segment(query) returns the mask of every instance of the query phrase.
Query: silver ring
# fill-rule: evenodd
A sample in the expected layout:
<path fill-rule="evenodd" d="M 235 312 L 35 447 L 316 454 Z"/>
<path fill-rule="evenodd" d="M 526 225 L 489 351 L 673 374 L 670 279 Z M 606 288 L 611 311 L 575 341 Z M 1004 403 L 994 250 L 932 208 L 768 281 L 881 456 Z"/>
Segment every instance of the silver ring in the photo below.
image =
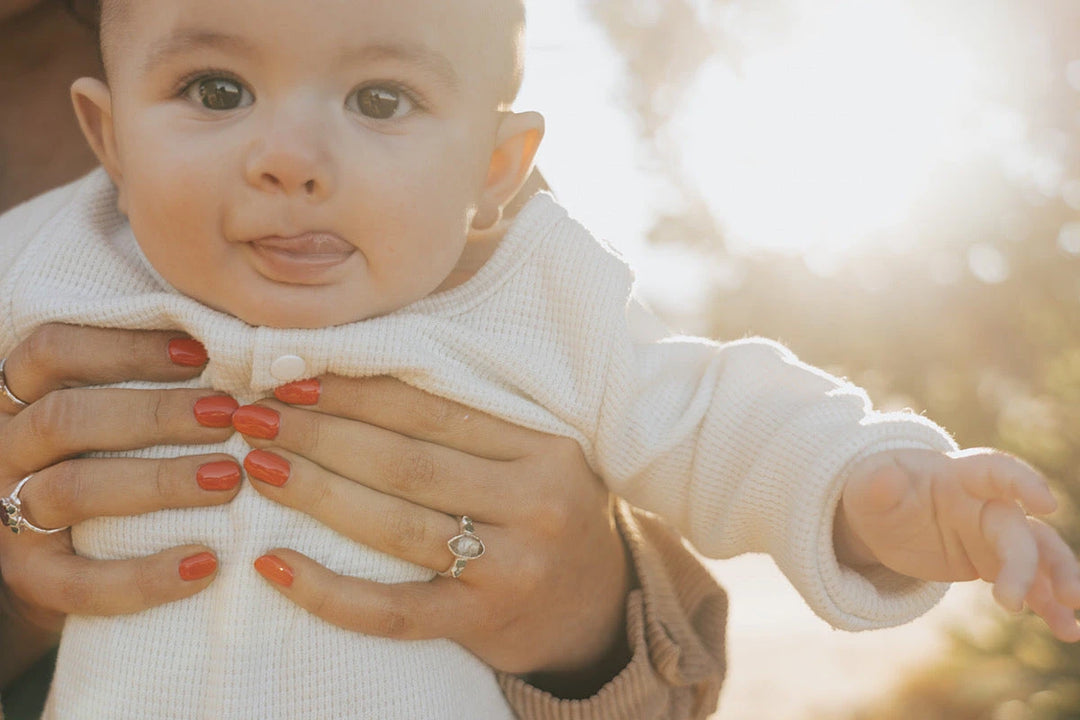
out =
<path fill-rule="evenodd" d="M 459 578 L 463 572 L 468 562 L 482 556 L 485 552 L 485 545 L 475 533 L 473 522 L 468 516 L 461 516 L 459 523 L 460 527 L 460 533 L 449 540 L 447 546 L 455 558 L 450 567 L 446 570 L 438 574 L 445 577 Z"/>
<path fill-rule="evenodd" d="M 29 404 L 15 395 L 11 390 L 7 383 L 4 367 L 6 362 L 6 358 L 0 358 L 0 394 L 11 402 L 20 410 L 29 406 Z"/>
<path fill-rule="evenodd" d="M 48 535 L 68 530 L 70 526 L 53 529 L 42 528 L 30 522 L 22 513 L 22 502 L 18 496 L 20 491 L 34 475 L 28 475 L 20 481 L 8 497 L 0 498 L 0 523 L 10 529 L 14 534 L 18 534 L 24 530 L 28 530 L 40 534 Z"/>

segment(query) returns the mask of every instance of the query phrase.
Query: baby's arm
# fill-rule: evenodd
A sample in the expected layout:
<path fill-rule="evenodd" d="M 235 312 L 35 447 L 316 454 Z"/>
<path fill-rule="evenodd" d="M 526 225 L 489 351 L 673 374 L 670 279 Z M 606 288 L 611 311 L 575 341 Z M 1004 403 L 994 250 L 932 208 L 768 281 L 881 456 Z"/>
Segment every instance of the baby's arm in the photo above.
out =
<path fill-rule="evenodd" d="M 720 344 L 691 338 L 674 338 L 636 346 L 622 363 L 614 356 L 596 435 L 598 464 L 610 487 L 632 503 L 666 518 L 707 557 L 724 558 L 748 552 L 767 552 L 815 612 L 833 626 L 849 630 L 872 629 L 905 623 L 925 612 L 941 598 L 947 585 L 922 581 L 880 566 L 858 572 L 838 562 L 834 553 L 833 518 L 840 503 L 846 469 L 879 452 L 903 448 L 951 451 L 957 448 L 943 429 L 912 413 L 875 413 L 863 391 L 804 363 L 778 344 L 755 338 Z"/>
<path fill-rule="evenodd" d="M 852 567 L 871 567 L 878 564 L 910 577 L 936 581 L 962 581 L 980 578 L 994 584 L 994 596 L 1000 605 L 1019 612 L 1025 603 L 1044 619 L 1057 638 L 1072 642 L 1080 640 L 1080 629 L 1074 613 L 1080 606 L 1080 565 L 1070 548 L 1052 528 L 1026 513 L 1048 514 L 1057 506 L 1043 477 L 1023 462 L 1007 454 L 983 449 L 949 453 L 911 449 L 876 453 L 857 464 L 848 476 L 834 528 L 838 560 Z"/>

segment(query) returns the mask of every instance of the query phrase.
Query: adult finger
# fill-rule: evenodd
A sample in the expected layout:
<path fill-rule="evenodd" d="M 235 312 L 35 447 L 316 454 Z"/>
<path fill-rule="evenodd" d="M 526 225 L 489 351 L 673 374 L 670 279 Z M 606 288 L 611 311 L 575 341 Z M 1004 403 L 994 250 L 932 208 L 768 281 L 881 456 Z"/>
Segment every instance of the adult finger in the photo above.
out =
<path fill-rule="evenodd" d="M 482 457 L 501 460 L 512 460 L 525 456 L 545 436 L 541 433 L 509 423 L 456 402 L 427 393 L 394 378 L 382 376 L 357 379 L 334 376 L 323 377 L 289 385 L 275 391 L 275 396 L 285 402 L 300 401 L 318 412 L 368 423 L 404 435 Z M 307 389 L 297 393 L 297 388 Z"/>
<path fill-rule="evenodd" d="M 466 584 L 450 579 L 437 577 L 434 581 L 387 584 L 336 574 L 302 554 L 286 549 L 277 549 L 257 559 L 254 568 L 279 591 L 295 603 L 324 620 L 344 629 L 369 635 L 402 640 L 414 640 L 462 637 L 467 631 L 467 617 L 483 617 L 479 610 L 469 611 L 475 603 Z"/>
<path fill-rule="evenodd" d="M 209 427 L 200 423 L 227 424 L 237 403 L 229 398 L 198 389 L 146 390 L 98 389 L 64 389 L 50 393 L 9 420 L 3 427 L 5 447 L 19 448 L 19 452 L 0 455 L 0 475 L 16 479 L 67 458 L 90 451 L 119 451 L 164 444 L 203 444 L 224 441 L 232 432 L 232 427 Z"/>
<path fill-rule="evenodd" d="M 1029 526 L 1027 517 L 1015 502 L 991 501 L 984 506 L 981 518 L 982 533 L 993 548 L 1000 565 L 995 575 L 983 574 L 984 578 L 992 580 L 994 597 L 1002 606 L 1013 611 L 1022 610 L 1024 600 L 1031 588 L 1039 568 L 1039 548 Z M 981 575 L 987 569 L 976 563 Z"/>
<path fill-rule="evenodd" d="M 144 558 L 111 561 L 87 559 L 73 554 L 51 538 L 37 538 L 20 536 L 14 542 L 38 542 L 37 553 L 26 549 L 19 553 L 4 555 L 3 580 L 19 599 L 34 606 L 64 614 L 103 615 L 129 614 L 195 594 L 210 584 L 216 575 L 217 565 L 216 556 L 205 546 L 191 545 L 172 548 Z"/>
<path fill-rule="evenodd" d="M 301 410 L 271 401 L 238 409 L 233 417 L 234 426 L 257 448 L 279 447 L 304 457 L 337 474 L 381 492 L 449 514 L 467 514 L 482 520 L 502 514 L 509 503 L 518 502 L 504 478 L 505 461 L 486 460 L 436 443 L 410 437 L 372 425 L 335 416 Z"/>
<path fill-rule="evenodd" d="M 274 501 L 301 511 L 343 535 L 379 551 L 436 571 L 445 570 L 453 560 L 446 543 L 458 533 L 458 521 L 451 516 L 375 490 L 347 479 L 297 455 L 276 448 L 273 452 L 256 449 L 245 458 L 244 465 L 257 490 Z"/>
<path fill-rule="evenodd" d="M 94 328 L 50 323 L 38 328 L 8 356 L 5 371 L 10 389 L 20 398 L 31 403 L 58 389 L 139 380 L 166 382 L 179 381 L 199 376 L 207 360 L 205 348 L 179 331 L 141 331 Z"/>
<path fill-rule="evenodd" d="M 954 453 L 953 457 L 965 465 L 962 484 L 966 490 L 975 496 L 985 500 L 1006 499 L 1019 502 L 1030 512 L 1037 514 L 1048 514 L 1056 509 L 1057 503 L 1043 475 L 1026 463 L 1012 455 L 984 449 L 973 449 Z"/>
<path fill-rule="evenodd" d="M 70 526 L 89 518 L 103 516 L 130 516 L 168 508 L 197 507 L 225 504 L 238 493 L 241 477 L 240 464 L 232 457 L 220 454 L 162 459 L 107 458 L 69 460 L 36 472 L 20 492 L 23 513 L 36 525 L 47 528 Z"/>

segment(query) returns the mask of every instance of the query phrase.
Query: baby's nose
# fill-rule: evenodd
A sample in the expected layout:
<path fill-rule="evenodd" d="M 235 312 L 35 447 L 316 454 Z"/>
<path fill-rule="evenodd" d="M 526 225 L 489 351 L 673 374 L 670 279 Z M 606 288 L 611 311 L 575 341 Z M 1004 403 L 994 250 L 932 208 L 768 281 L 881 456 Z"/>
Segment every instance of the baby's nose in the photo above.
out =
<path fill-rule="evenodd" d="M 327 196 L 333 189 L 333 166 L 329 151 L 321 140 L 310 131 L 294 130 L 293 132 L 281 131 L 262 136 L 253 146 L 248 158 L 246 172 L 248 182 L 259 189 L 291 195 L 302 195 L 315 199 Z"/>

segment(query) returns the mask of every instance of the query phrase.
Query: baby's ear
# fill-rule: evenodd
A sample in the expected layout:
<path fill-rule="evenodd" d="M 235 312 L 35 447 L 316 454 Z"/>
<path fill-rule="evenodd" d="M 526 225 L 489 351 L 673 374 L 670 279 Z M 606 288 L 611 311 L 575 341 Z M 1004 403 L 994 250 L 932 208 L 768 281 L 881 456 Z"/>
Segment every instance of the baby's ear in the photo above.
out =
<path fill-rule="evenodd" d="M 543 116 L 535 112 L 507 112 L 502 117 L 497 135 L 495 148 L 491 156 L 488 172 L 473 221 L 473 229 L 482 231 L 492 228 L 500 221 L 503 209 L 523 186 L 531 171 L 537 150 L 543 137 L 545 125 Z"/>
<path fill-rule="evenodd" d="M 98 159 L 118 188 L 120 209 L 123 213 L 124 198 L 121 167 L 118 156 L 111 103 L 111 94 L 107 85 L 98 79 L 87 77 L 74 81 L 70 92 L 76 115 L 85 138 Z"/>

